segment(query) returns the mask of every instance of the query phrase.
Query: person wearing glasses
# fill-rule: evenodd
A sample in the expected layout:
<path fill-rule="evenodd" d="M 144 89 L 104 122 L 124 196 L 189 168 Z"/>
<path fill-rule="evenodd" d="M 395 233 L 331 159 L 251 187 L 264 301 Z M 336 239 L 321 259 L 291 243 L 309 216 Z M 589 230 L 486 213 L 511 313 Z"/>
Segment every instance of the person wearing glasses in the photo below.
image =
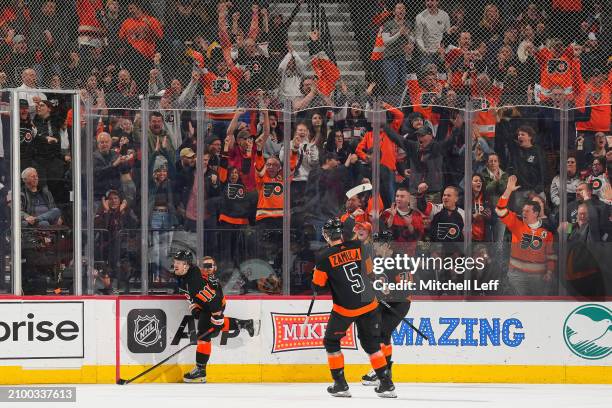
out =
<path fill-rule="evenodd" d="M 581 182 L 579 173 L 577 169 L 577 160 L 576 156 L 570 153 L 567 160 L 567 178 L 566 185 L 567 201 L 570 202 L 576 200 L 576 188 Z M 561 190 L 560 181 L 560 175 L 557 175 L 553 178 L 550 189 L 551 202 L 555 208 L 560 205 L 561 201 L 560 188 Z"/>

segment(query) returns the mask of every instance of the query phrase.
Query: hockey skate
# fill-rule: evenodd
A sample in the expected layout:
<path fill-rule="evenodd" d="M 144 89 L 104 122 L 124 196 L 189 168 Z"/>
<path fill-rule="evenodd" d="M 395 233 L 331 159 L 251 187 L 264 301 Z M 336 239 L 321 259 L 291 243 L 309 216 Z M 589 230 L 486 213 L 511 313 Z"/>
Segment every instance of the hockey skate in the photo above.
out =
<path fill-rule="evenodd" d="M 348 384 L 347 383 L 343 376 L 342 378 L 336 379 L 333 385 L 327 387 L 328 393 L 335 397 L 351 397 Z"/>
<path fill-rule="evenodd" d="M 381 383 L 374 389 L 377 395 L 382 398 L 397 398 L 395 391 L 395 387 L 391 379 L 390 375 L 390 371 L 387 369 L 383 378 L 382 376 L 379 381 Z"/>
<path fill-rule="evenodd" d="M 372 368 L 366 375 L 362 376 L 362 384 L 366 386 L 377 386 L 379 385 L 379 381 L 375 371 Z"/>
<path fill-rule="evenodd" d="M 186 383 L 206 383 L 206 371 L 204 367 L 202 367 L 196 366 L 193 370 L 187 373 L 183 376 L 183 381 Z"/>

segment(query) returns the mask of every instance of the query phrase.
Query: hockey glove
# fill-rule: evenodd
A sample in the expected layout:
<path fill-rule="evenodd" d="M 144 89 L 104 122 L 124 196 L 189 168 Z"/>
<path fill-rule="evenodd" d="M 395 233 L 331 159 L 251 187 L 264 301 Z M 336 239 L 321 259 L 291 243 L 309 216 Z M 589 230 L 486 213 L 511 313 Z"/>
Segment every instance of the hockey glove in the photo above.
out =
<path fill-rule="evenodd" d="M 199 319 L 201 311 L 201 310 L 200 306 L 194 303 L 190 305 L 190 309 L 191 313 L 194 318 L 195 319 Z"/>

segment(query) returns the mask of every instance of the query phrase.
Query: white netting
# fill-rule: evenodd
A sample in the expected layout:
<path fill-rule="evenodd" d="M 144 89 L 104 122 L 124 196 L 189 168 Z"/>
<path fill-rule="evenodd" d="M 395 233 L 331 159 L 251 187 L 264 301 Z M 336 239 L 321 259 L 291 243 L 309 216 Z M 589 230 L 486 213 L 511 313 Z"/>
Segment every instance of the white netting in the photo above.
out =
<path fill-rule="evenodd" d="M 467 98 L 492 94 L 493 104 L 550 104 L 552 94 L 562 92 L 578 105 L 584 105 L 589 87 L 596 95 L 609 75 L 608 46 L 602 25 L 606 23 L 606 3 L 602 1 L 516 1 L 440 2 L 433 0 L 415 3 L 381 1 L 363 2 L 321 2 L 317 0 L 302 0 L 297 2 L 181 0 L 176 1 L 26 0 L 6 0 L 0 4 L 0 32 L 4 39 L 0 47 L 0 87 L 20 86 L 24 70 L 32 67 L 38 80 L 27 85 L 84 89 L 87 96 L 95 101 L 104 95 L 106 104 L 125 107 L 136 104 L 135 97 L 142 94 L 157 95 L 165 93 L 173 103 L 189 85 L 194 74 L 200 82 L 206 70 L 217 71 L 216 62 L 226 60 L 239 68 L 241 75 L 236 84 L 238 89 L 231 89 L 231 82 L 215 81 L 213 92 L 236 92 L 246 99 L 254 90 L 261 89 L 271 94 L 290 97 L 298 108 L 319 105 L 343 105 L 345 96 L 361 98 L 378 94 L 394 105 L 413 105 L 433 102 L 444 105 L 460 104 Z M 415 77 L 427 93 L 425 99 L 412 95 L 406 81 Z M 196 85 L 187 96 L 206 93 L 202 86 Z M 610 103 L 605 98 L 590 103 Z"/>

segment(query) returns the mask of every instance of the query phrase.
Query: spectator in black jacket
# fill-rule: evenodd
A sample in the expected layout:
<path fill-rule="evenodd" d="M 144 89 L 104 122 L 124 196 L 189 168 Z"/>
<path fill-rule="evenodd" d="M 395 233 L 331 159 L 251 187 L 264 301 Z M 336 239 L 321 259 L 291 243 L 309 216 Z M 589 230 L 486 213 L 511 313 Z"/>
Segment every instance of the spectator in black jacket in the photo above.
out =
<path fill-rule="evenodd" d="M 36 109 L 37 113 L 33 120 L 33 124 L 36 129 L 36 136 L 34 146 L 37 168 L 41 180 L 41 184 L 47 185 L 54 197 L 63 197 L 64 193 L 64 156 L 61 150 L 60 122 L 59 118 L 52 117 L 52 112 L 53 106 L 51 102 L 43 100 L 37 103 Z"/>
<path fill-rule="evenodd" d="M 577 211 L 576 222 L 566 225 L 566 231 L 568 235 L 568 248 L 567 269 L 565 279 L 568 294 L 572 296 L 582 296 L 593 297 L 605 295 L 605 289 L 600 260 L 602 259 L 602 250 L 606 248 L 601 244 L 601 239 L 599 235 L 599 228 L 596 226 L 597 220 L 593 219 L 588 204 L 583 202 L 577 206 Z"/>
<path fill-rule="evenodd" d="M 345 192 L 352 186 L 347 184 L 351 178 L 349 175 L 350 168 L 358 161 L 357 155 L 351 154 L 345 158 L 344 162 L 341 162 L 338 156 L 335 152 L 325 152 L 323 156 L 323 164 L 315 168 L 309 173 L 305 198 L 304 225 L 313 225 L 317 240 L 321 240 L 321 230 L 326 220 L 339 214 L 345 201 Z"/>
<path fill-rule="evenodd" d="M 102 197 L 110 190 L 120 190 L 121 187 L 119 166 L 125 163 L 128 159 L 124 156 L 117 155 L 115 151 L 111 149 L 111 135 L 105 132 L 100 132 L 97 137 L 97 151 L 93 153 L 94 173 L 94 201 L 96 204 L 96 209 L 99 205 Z"/>
<path fill-rule="evenodd" d="M 594 194 L 592 186 L 589 183 L 583 182 L 576 187 L 576 201 L 569 202 L 567 208 L 567 219 L 569 223 L 576 223 L 578 215 L 578 206 L 582 204 L 586 204 L 588 211 L 588 215 L 590 228 L 593 233 L 601 237 L 603 231 L 608 231 L 610 228 L 610 222 L 609 217 L 610 211 L 610 207 L 600 200 L 598 196 Z"/>
<path fill-rule="evenodd" d="M 94 225 L 96 229 L 96 261 L 104 261 L 109 273 L 109 277 L 118 280 L 127 293 L 128 291 L 128 276 L 121 275 L 120 261 L 123 259 L 130 259 L 136 257 L 129 253 L 130 233 L 130 229 L 137 229 L 139 225 L 137 216 L 129 206 L 126 199 L 121 199 L 120 193 L 116 190 L 109 190 L 102 198 L 102 204 L 96 214 L 94 220 Z"/>
<path fill-rule="evenodd" d="M 178 221 L 179 225 L 183 225 L 185 214 L 185 209 L 194 180 L 196 167 L 196 153 L 190 148 L 186 147 L 180 150 L 180 157 L 175 166 L 176 167 L 175 186 L 174 185 L 175 199 Z"/>
<path fill-rule="evenodd" d="M 529 126 L 519 126 L 516 142 L 508 144 L 510 162 L 507 170 L 509 174 L 513 174 L 517 176 L 518 180 L 519 190 L 512 195 L 513 202 L 511 208 L 517 210 L 530 192 L 534 192 L 540 195 L 544 193 L 544 185 L 546 178 L 546 160 L 540 147 L 534 144 L 535 138 L 535 130 Z"/>
<path fill-rule="evenodd" d="M 414 196 L 416 196 L 418 184 L 425 183 L 427 187 L 428 200 L 438 204 L 441 200 L 440 194 L 444 186 L 443 162 L 445 153 L 454 142 L 454 134 L 449 135 L 443 142 L 434 141 L 432 129 L 426 125 L 415 131 L 418 141 L 404 139 L 388 125 L 383 128 L 392 141 L 406 152 L 406 159 L 409 163 L 410 171 L 410 193 Z M 410 204 L 414 208 L 416 208 L 416 201 Z"/>

